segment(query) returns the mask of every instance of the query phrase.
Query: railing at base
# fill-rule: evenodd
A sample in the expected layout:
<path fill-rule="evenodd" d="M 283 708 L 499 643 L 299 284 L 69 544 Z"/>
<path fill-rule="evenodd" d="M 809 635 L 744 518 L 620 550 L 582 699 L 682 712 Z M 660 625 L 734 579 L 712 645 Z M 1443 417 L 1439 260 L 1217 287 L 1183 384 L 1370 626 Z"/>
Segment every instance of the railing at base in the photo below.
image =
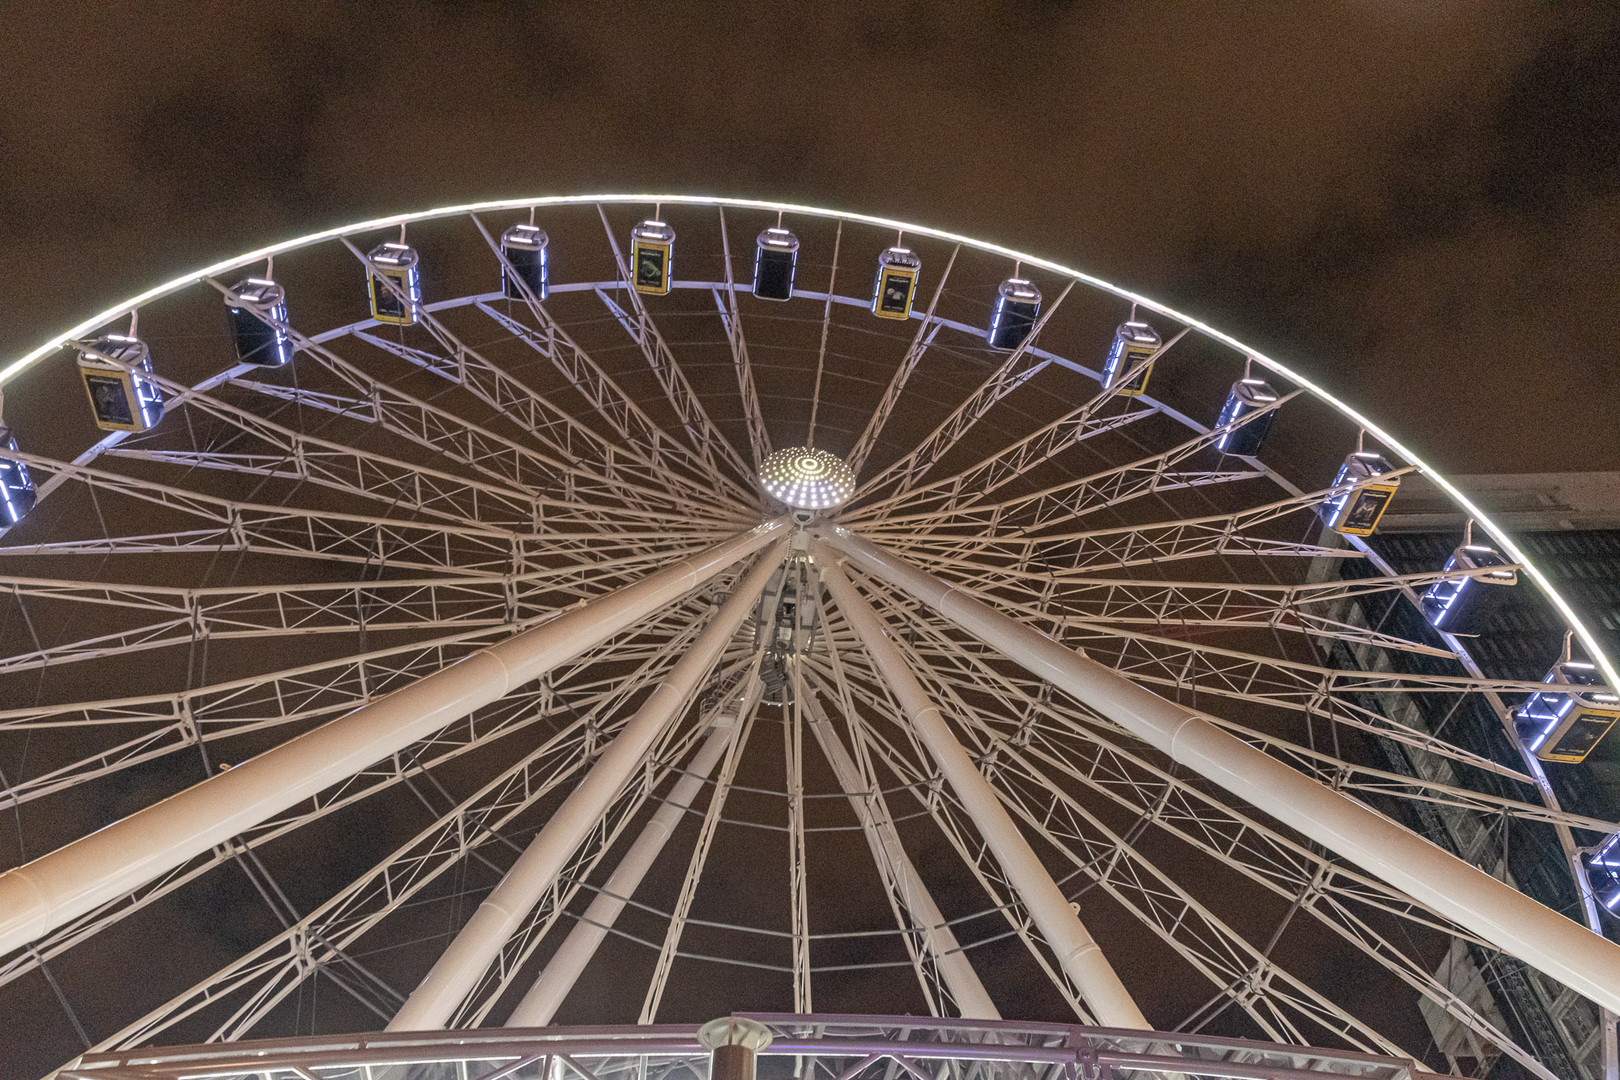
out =
<path fill-rule="evenodd" d="M 1419 1080 L 1433 1075 L 1413 1060 L 1237 1039 L 1013 1021 L 966 1021 L 926 1017 L 756 1013 L 737 1013 L 768 1025 L 774 1040 L 758 1057 L 761 1080 L 794 1076 L 797 1057 L 802 1080 L 875 1080 L 901 1076 L 916 1080 L 1100 1080 L 1104 1077 L 1215 1077 L 1260 1080 Z M 59 1080 L 667 1080 L 707 1076 L 708 1052 L 699 1042 L 695 1024 L 378 1033 L 310 1037 L 86 1054 L 58 1071 Z"/>

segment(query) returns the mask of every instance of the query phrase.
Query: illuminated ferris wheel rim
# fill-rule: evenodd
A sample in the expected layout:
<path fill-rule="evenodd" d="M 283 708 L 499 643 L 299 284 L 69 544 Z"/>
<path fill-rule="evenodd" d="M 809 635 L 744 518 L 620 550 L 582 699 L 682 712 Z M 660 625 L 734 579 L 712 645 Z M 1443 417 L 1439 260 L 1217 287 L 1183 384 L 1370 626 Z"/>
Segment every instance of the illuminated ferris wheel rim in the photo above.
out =
<path fill-rule="evenodd" d="M 958 233 L 879 216 L 771 200 L 698 195 L 608 193 L 500 199 L 449 206 L 370 219 L 308 234 L 227 259 L 169 281 L 130 298 L 77 325 L 0 369 L 0 394 L 8 383 L 42 360 L 134 309 L 200 282 L 316 243 L 418 222 L 491 211 L 584 205 L 663 204 L 763 210 L 811 216 L 869 225 L 958 244 L 1073 279 L 1178 322 L 1238 352 L 1325 402 L 1427 477 L 1499 544 L 1504 553 L 1524 568 L 1581 643 L 1610 686 L 1620 686 L 1620 667 L 1552 582 L 1517 543 L 1443 474 L 1362 412 L 1296 370 L 1199 319 L 1153 299 L 1056 261 Z M 1160 409 L 1190 427 L 1203 428 L 1195 421 L 1155 401 Z M 1265 471 L 1291 491 L 1292 485 L 1264 464 Z M 1368 549 L 1358 537 L 1345 538 L 1359 548 Z"/>
<path fill-rule="evenodd" d="M 13 365 L 0 375 L 0 381 L 42 358 L 55 346 L 63 344 L 77 344 L 76 339 L 91 336 L 91 332 L 170 292 L 203 282 L 217 274 L 225 274 L 263 260 L 269 256 L 325 241 L 342 239 L 346 236 L 384 228 L 401 227 L 408 222 L 471 215 L 483 211 L 518 210 L 534 207 L 584 206 L 589 211 L 593 207 L 630 204 L 649 205 L 655 202 L 674 204 L 681 203 L 694 206 L 764 210 L 778 210 L 798 214 L 819 216 L 832 221 L 857 223 L 869 226 L 892 229 L 951 242 L 1004 258 L 1013 259 L 1057 273 L 1068 275 L 1077 281 L 1117 297 L 1131 301 L 1143 308 L 1187 324 L 1187 329 L 1195 329 L 1211 339 L 1237 349 L 1244 355 L 1279 373 L 1333 406 L 1339 415 L 1357 424 L 1394 451 L 1405 456 L 1412 465 L 1434 476 L 1433 470 L 1426 468 L 1398 444 L 1364 421 L 1357 413 L 1281 365 L 1242 347 L 1229 338 L 1164 306 L 1137 297 L 1126 291 L 1047 261 L 1019 254 L 998 246 L 975 241 L 942 231 L 907 225 L 874 217 L 792 206 L 788 204 L 748 200 L 694 198 L 675 196 L 624 196 L 604 195 L 546 199 L 519 199 L 446 208 L 410 215 L 364 222 L 278 245 L 248 254 L 177 280 L 134 299 L 91 322 L 85 324 Z M 866 300 L 860 297 L 832 293 L 829 284 L 830 295 L 807 290 L 795 290 L 793 296 L 798 303 L 814 303 L 819 308 L 826 301 L 828 311 L 834 310 L 833 305 L 848 306 L 841 309 L 858 311 L 866 306 Z M 311 344 L 320 346 L 352 336 L 370 340 L 364 331 L 378 325 L 377 319 L 367 319 L 327 329 L 312 335 L 307 339 Z M 1061 355 L 1059 347 L 1049 340 L 1045 342 L 1054 352 L 1028 344 L 1027 351 L 1031 359 L 1055 362 L 1054 368 L 1065 367 L 1093 380 L 1106 383 L 1098 374 L 1085 366 Z M 697 493 L 697 502 L 681 504 L 681 496 L 677 496 L 673 488 L 665 493 L 677 504 L 681 521 L 691 523 L 694 527 L 693 538 L 702 532 L 704 527 L 699 526 L 700 519 L 709 521 L 708 532 L 717 535 L 712 519 L 703 519 L 704 508 L 699 505 L 710 492 L 706 490 Z M 1202 435 L 1210 433 L 1210 428 L 1171 407 L 1144 394 L 1140 403 L 1150 407 L 1144 412 L 1157 412 L 1185 427 L 1193 429 Z M 618 281 L 573 281 L 552 286 L 552 291 L 559 294 L 572 293 L 586 295 L 593 289 L 599 294 L 626 283 L 622 276 Z M 431 314 L 490 299 L 500 293 L 479 293 L 479 294 L 455 297 L 422 304 L 421 311 Z M 1496 532 L 1497 541 L 1536 577 L 1545 595 L 1550 596 L 1565 614 L 1568 622 L 1578 627 L 1578 623 L 1569 615 L 1567 607 L 1547 585 L 1544 579 L 1527 565 L 1506 536 Z M 720 299 L 719 289 L 730 288 L 732 283 L 728 272 L 726 282 L 704 281 L 677 281 L 669 283 L 673 292 L 689 290 L 700 294 L 715 291 L 717 304 Z M 1274 469 L 1257 460 L 1244 458 L 1256 471 L 1244 476 L 1268 477 L 1297 498 L 1303 493 Z M 108 436 L 91 446 L 77 458 L 75 464 L 82 464 L 95 457 L 105 449 L 111 449 L 114 455 L 124 451 L 117 450 L 117 445 L 125 436 L 121 433 Z M 936 319 L 931 312 L 922 318 L 979 339 L 986 339 L 986 333 L 981 327 L 941 317 Z M 206 394 L 211 389 L 231 380 L 242 368 L 220 371 L 190 388 L 200 394 Z M 1387 574 L 1393 573 L 1383 561 L 1357 537 L 1350 536 L 1345 539 L 1368 558 L 1371 563 Z M 810 533 L 819 533 L 819 542 L 839 551 L 838 536 L 844 530 L 821 528 L 812 525 Z M 741 479 L 745 481 L 759 477 L 757 473 L 732 475 L 727 469 L 716 467 L 711 470 L 711 477 L 716 483 Z M 1447 643 L 1455 649 L 1456 658 L 1464 664 L 1470 666 L 1477 678 L 1479 673 L 1462 645 L 1449 639 Z M 759 509 L 754 500 L 758 493 L 750 491 L 745 499 L 749 525 L 758 519 Z M 858 499 L 855 504 L 857 508 L 844 523 L 857 530 L 863 529 L 861 504 Z M 853 564 L 864 571 L 863 589 L 874 581 L 881 582 L 882 575 L 871 571 L 871 566 L 861 567 L 858 562 Z M 735 448 L 746 454 L 748 446 L 726 438 L 722 432 L 710 429 L 717 443 L 735 442 Z M 806 930 L 802 935 L 794 934 L 806 942 L 819 940 L 821 936 L 836 937 L 840 934 L 817 935 Z M 1436 478 L 1457 500 L 1459 505 L 1473 513 L 1473 508 L 1442 481 Z M 962 945 L 962 955 L 986 942 L 977 941 Z M 890 606 L 883 609 L 886 614 L 905 616 L 899 608 Z M 1493 528 L 1483 516 L 1475 514 L 1476 519 L 1483 528 Z M 756 440 L 753 447 L 756 461 L 764 454 Z M 849 638 L 852 634 L 847 620 L 839 631 Z M 746 470 L 734 454 L 730 466 Z M 758 928 L 728 925 L 728 929 L 754 931 Z M 874 539 L 888 539 L 880 529 L 872 534 Z M 804 455 L 807 449 L 788 449 L 789 454 Z M 1000 909 L 992 906 L 964 919 Z M 747 288 L 747 284 L 739 282 L 735 291 L 742 294 Z M 745 494 L 733 483 L 730 489 L 734 494 Z M 608 227 L 611 243 L 612 229 L 603 214 L 603 225 Z M 1592 656 L 1602 662 L 1602 654 L 1593 649 Z M 615 310 L 612 302 L 603 297 L 610 311 Z M 1591 637 L 1580 627 L 1583 641 Z M 921 654 L 917 654 L 919 659 L 913 662 L 927 664 Z M 723 237 L 725 214 L 721 214 L 721 228 Z M 670 483 L 683 483 L 682 478 L 677 476 Z M 692 489 L 688 482 L 684 492 L 691 495 Z M 350 249 L 357 258 L 362 257 L 350 244 Z M 40 494 L 42 499 L 48 490 L 42 485 Z M 1315 496 L 1306 497 L 1320 500 L 1322 492 L 1317 492 Z M 811 967 L 807 971 L 818 972 L 823 969 Z M 913 313 L 910 318 L 917 319 L 921 313 Z M 860 678 L 871 679 L 869 671 Z M 806 443 L 813 444 L 813 437 L 805 439 Z M 1527 781 L 1529 777 L 1520 775 L 1518 779 Z M 719 819 L 729 823 L 732 819 L 723 817 Z M 59 479 L 59 474 L 52 477 L 53 483 Z M 744 505 L 740 502 L 729 505 L 736 507 Z M 816 541 L 810 541 L 813 548 L 818 546 Z M 626 508 L 620 507 L 617 512 L 624 513 Z M 900 591 L 896 589 L 894 596 L 901 596 Z M 737 310 L 733 299 L 733 314 Z M 884 503 L 879 502 L 879 514 Z M 217 280 L 208 283 L 218 286 Z M 723 308 L 720 315 L 724 319 L 725 313 Z M 870 687 L 861 687 L 864 693 Z M 1605 825 L 1605 831 L 1614 827 Z M 901 935 L 906 932 L 902 924 Z M 621 264 L 621 276 L 625 272 Z M 818 563 L 822 556 L 816 555 Z M 976 348 L 978 343 L 969 343 Z M 852 460 L 859 459 L 858 453 Z M 903 782 L 901 787 L 910 786 Z M 962 919 L 950 920 L 957 923 Z M 734 352 L 738 347 L 733 343 Z M 669 361 L 674 365 L 674 357 Z M 897 933 L 891 930 L 884 933 Z M 514 1026 L 521 1026 L 513 1021 Z"/>

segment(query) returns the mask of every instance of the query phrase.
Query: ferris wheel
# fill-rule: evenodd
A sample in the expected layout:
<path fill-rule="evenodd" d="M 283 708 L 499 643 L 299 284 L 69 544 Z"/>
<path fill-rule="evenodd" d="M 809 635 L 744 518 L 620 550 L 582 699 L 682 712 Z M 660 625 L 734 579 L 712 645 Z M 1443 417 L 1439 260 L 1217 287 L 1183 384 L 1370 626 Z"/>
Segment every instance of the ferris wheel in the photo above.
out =
<path fill-rule="evenodd" d="M 1487 1059 L 1558 1077 L 1517 1020 L 1445 974 L 1502 962 L 1582 1001 L 1596 1060 L 1613 1061 L 1620 947 L 1599 935 L 1620 895 L 1620 825 L 1560 808 L 1542 762 L 1576 760 L 1620 715 L 1614 666 L 1511 539 L 1391 435 L 1297 373 L 1190 316 L 1044 259 L 922 226 L 789 204 L 673 195 L 508 200 L 365 221 L 234 258 L 121 303 L 0 371 L 0 799 L 17 833 L 0 880 L 0 999 L 41 1018 L 29 1038 L 71 1075 L 342 1077 L 454 1061 L 458 1076 L 674 1074 L 748 1024 L 694 1041 L 667 1026 L 746 1012 L 795 1077 L 968 1076 L 991 1060 L 1033 1071 L 1097 1065 L 1162 1074 L 1411 1076 L 1412 1061 L 1461 1068 L 1430 1033 L 1445 1025 Z M 1479 615 L 1509 588 L 1539 590 L 1568 623 L 1568 646 L 1546 681 L 1496 677 L 1468 649 Z M 1422 473 L 1471 518 L 1470 538 L 1444 566 L 1401 574 L 1370 543 L 1403 481 Z M 1570 900 L 1556 911 L 1515 875 L 1509 826 L 1536 837 Z M 240 1043 L 266 1037 L 277 1050 L 242 1065 Z"/>

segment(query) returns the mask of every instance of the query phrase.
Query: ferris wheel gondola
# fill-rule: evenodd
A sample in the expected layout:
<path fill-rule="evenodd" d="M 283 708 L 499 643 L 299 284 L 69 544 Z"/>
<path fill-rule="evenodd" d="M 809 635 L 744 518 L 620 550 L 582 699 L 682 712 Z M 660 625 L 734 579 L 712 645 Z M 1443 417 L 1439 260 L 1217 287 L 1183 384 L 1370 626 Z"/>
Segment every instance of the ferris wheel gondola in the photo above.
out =
<path fill-rule="evenodd" d="M 1397 574 L 1367 542 L 1415 455 L 1306 379 L 1188 316 L 1051 262 L 935 230 L 777 203 L 671 197 L 516 200 L 369 222 L 230 260 L 102 315 L 7 375 L 8 414 L 34 452 L 0 428 L 1 604 L 1 798 L 94 826 L 0 876 L 0 1004 L 49 963 L 69 1004 L 121 970 L 120 1012 L 75 1076 L 137 1046 L 315 1032 L 328 1042 L 270 1047 L 254 1070 L 332 1080 L 404 1062 L 413 1039 L 435 1080 L 538 1066 L 532 1028 L 567 1020 L 643 1027 L 545 1035 L 612 1076 L 702 1067 L 701 1048 L 805 1058 L 807 1076 L 877 1080 L 894 1046 L 814 1007 L 850 1000 L 941 1033 L 926 1072 L 971 1080 L 978 1046 L 1018 1059 L 1033 1030 L 994 1020 L 1003 1010 L 1064 1019 L 1063 1046 L 1102 1047 L 1121 1068 L 1172 1075 L 1240 1072 L 1241 1054 L 1361 1080 L 1397 1080 L 1407 1035 L 1434 1016 L 1545 1080 L 1548 1069 L 1491 1011 L 1452 992 L 1415 940 L 1540 969 L 1571 1026 L 1613 1004 L 1611 944 L 1409 825 L 1442 814 L 1480 829 L 1523 829 L 1564 855 L 1570 886 L 1601 902 L 1591 858 L 1611 823 L 1558 806 L 1538 762 L 1573 760 L 1568 713 L 1612 704 L 1608 658 L 1544 684 L 1485 671 L 1464 642 L 1505 566 L 1545 589 L 1536 566 L 1464 501 L 1487 540 L 1420 574 Z M 81 343 L 85 376 L 115 378 L 132 421 L 94 444 L 70 446 L 40 385 L 62 343 Z M 209 880 L 232 863 L 284 918 L 233 958 L 183 947 Z M 711 1028 L 706 1040 L 618 1055 L 616 1039 L 674 1037 L 656 1021 L 767 1007 L 806 1016 Z M 1174 372 L 1151 322 L 1196 334 L 1226 405 Z M 184 974 L 169 987 L 128 977 L 126 930 L 139 926 Z M 1379 1011 L 1299 958 L 1315 948 L 1400 1003 Z M 1497 726 L 1472 744 L 1410 703 L 1435 699 Z M 718 208 L 756 236 L 749 307 Z M 1501 731 L 1558 713 L 1540 746 L 1497 757 Z M 1315 449 L 1366 435 L 1383 449 L 1353 453 L 1327 487 Z M 1099 292 L 1102 304 L 1047 304 L 1032 280 Z M 881 252 L 872 289 L 848 283 L 849 252 Z M 354 257 L 365 260 L 371 318 L 354 318 Z M 394 1027 L 338 1053 L 340 1024 Z M 331 849 L 337 869 L 306 875 L 296 908 L 278 897 Z M 505 1022 L 513 1043 L 485 1057 L 470 1043 Z M 495 239 L 478 217 L 530 213 Z M 430 299 L 405 227 L 434 266 Z M 838 1058 L 824 1041 L 863 1038 L 859 1055 Z M 942 272 L 916 303 L 923 260 Z M 150 773 L 139 798 L 107 795 Z M 115 335 L 140 311 L 143 340 Z M 181 1066 L 150 1050 L 154 1076 Z"/>

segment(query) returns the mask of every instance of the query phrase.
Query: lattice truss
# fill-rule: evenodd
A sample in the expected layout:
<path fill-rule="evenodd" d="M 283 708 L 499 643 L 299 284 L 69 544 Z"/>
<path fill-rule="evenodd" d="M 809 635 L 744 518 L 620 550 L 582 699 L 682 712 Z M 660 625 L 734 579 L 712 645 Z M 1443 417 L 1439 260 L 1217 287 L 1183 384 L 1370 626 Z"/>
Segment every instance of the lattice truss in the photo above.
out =
<path fill-rule="evenodd" d="M 907 318 L 875 319 L 866 283 L 896 227 L 848 215 L 669 199 L 677 272 L 667 296 L 631 289 L 630 227 L 661 212 L 639 201 L 543 201 L 534 214 L 550 234 L 550 295 L 502 287 L 501 230 L 528 217 L 528 202 L 376 222 L 223 265 L 105 315 L 6 383 L 5 415 L 40 499 L 0 544 L 0 804 L 15 822 L 2 857 L 16 867 L 365 711 L 495 645 L 563 626 L 547 667 L 468 711 L 451 710 L 334 783 L 289 795 L 225 839 L 159 852 L 114 891 L 29 931 L 0 958 L 0 1003 L 27 1023 L 42 1069 L 81 1050 L 372 1029 L 393 1020 L 531 850 L 631 739 L 641 749 L 429 1026 L 695 1020 L 739 1008 L 1099 1021 L 1099 1009 L 986 831 L 986 813 L 1003 815 L 1088 928 L 1153 1027 L 1421 1059 L 1434 1069 L 1465 1068 L 1422 1017 L 1445 1017 L 1485 1064 L 1503 1054 L 1548 1079 L 1547 1049 L 1494 998 L 1447 975 L 1446 959 L 1523 972 L 1493 941 L 1195 771 L 865 566 L 830 568 L 832 523 L 1182 706 L 1299 774 L 1376 810 L 1509 882 L 1526 837 L 1558 871 L 1567 915 L 1603 928 L 1578 856 L 1618 828 L 1559 808 L 1538 762 L 1518 751 L 1510 713 L 1538 683 L 1486 675 L 1458 640 L 1393 616 L 1448 572 L 1403 575 L 1317 521 L 1338 461 L 1368 435 L 1339 405 L 1275 366 L 1277 423 L 1263 458 L 1222 455 L 1213 419 L 1230 381 L 1270 363 L 1168 309 L 1014 253 L 920 229 L 900 233 L 924 267 Z M 93 439 L 71 345 L 133 324 L 166 407 L 153 431 Z M 806 528 L 763 495 L 754 470 L 775 447 L 829 449 L 857 470 L 857 498 Z M 863 631 L 827 589 L 838 573 L 994 794 L 989 810 L 954 781 Z M 295 346 L 282 368 L 236 363 L 220 297 L 246 275 L 275 275 L 291 314 L 258 313 Z M 426 297 L 412 326 L 363 319 L 366 284 L 409 300 L 367 260 L 369 247 L 402 236 L 422 253 Z M 781 222 L 802 239 L 792 300 L 773 305 L 750 295 L 756 231 Z M 1098 374 L 1115 323 L 1149 319 L 1164 343 L 1134 368 L 1154 394 L 1128 395 Z M 1048 298 L 1029 336 L 1009 351 L 986 345 L 997 282 L 1031 278 Z M 593 634 L 573 631 L 681 561 L 707 567 Z M 1562 1033 L 1578 1069 L 1596 1068 L 1597 1027 Z M 742 550 L 732 540 L 765 522 L 777 531 Z"/>

